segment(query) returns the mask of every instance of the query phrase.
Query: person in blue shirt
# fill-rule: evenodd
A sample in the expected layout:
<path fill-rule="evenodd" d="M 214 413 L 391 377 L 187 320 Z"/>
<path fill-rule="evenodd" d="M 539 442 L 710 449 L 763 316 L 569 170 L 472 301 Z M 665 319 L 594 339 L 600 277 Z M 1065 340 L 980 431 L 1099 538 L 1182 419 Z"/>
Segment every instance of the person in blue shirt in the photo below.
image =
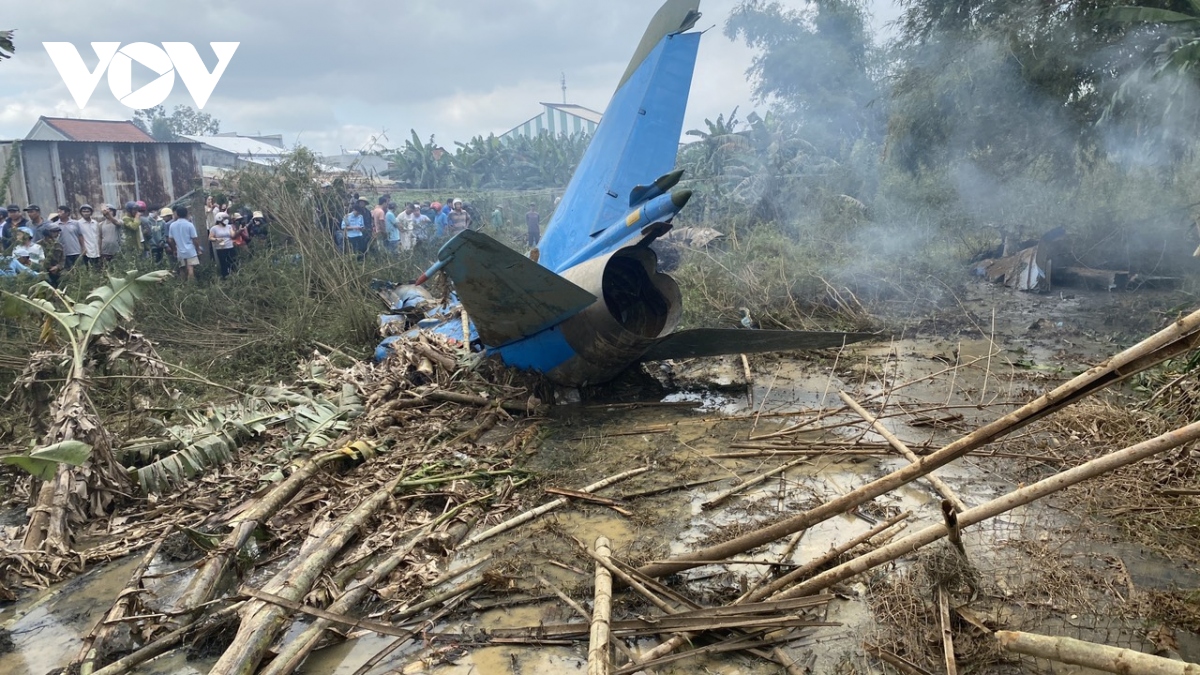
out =
<path fill-rule="evenodd" d="M 401 239 L 401 224 L 398 220 L 396 213 L 396 204 L 389 201 L 385 215 L 385 220 L 386 240 L 385 245 L 388 252 L 393 255 L 398 252 Z"/>
<path fill-rule="evenodd" d="M 341 223 L 341 229 L 344 234 L 344 239 L 348 246 L 361 256 L 365 254 L 367 248 L 368 240 L 365 234 L 365 227 L 371 222 L 370 215 L 366 208 L 366 199 L 358 199 L 352 211 L 345 216 Z"/>
<path fill-rule="evenodd" d="M 435 239 L 440 239 L 444 237 L 446 228 L 448 224 L 448 210 L 443 210 L 438 212 L 434 220 L 436 227 Z"/>

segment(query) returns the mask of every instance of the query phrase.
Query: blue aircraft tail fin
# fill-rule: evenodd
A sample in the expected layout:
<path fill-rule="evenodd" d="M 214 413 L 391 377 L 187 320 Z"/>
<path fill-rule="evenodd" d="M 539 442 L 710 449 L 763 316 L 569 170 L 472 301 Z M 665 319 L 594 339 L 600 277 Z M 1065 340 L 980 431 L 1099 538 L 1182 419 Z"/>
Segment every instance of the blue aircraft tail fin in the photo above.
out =
<path fill-rule="evenodd" d="M 454 283 L 456 292 L 484 344 L 490 347 L 498 347 L 534 334 L 571 316 L 595 301 L 595 296 L 491 238 L 476 231 L 466 230 L 444 244 L 438 255 L 445 264 L 443 268 Z"/>
<path fill-rule="evenodd" d="M 667 0 L 651 21 L 552 217 L 546 227 L 539 246 L 542 266 L 561 273 L 569 261 L 597 235 L 628 216 L 633 205 L 650 193 L 648 182 L 672 172 L 676 159 L 701 33 L 686 33 L 698 19 L 698 0 Z M 632 194 L 640 184 L 643 188 L 636 197 Z"/>

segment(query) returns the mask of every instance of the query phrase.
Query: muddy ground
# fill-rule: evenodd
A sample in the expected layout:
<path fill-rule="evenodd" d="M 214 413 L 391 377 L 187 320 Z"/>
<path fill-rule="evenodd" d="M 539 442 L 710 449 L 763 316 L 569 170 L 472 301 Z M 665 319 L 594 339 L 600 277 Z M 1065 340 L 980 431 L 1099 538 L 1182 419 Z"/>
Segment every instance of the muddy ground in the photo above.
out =
<path fill-rule="evenodd" d="M 515 595 L 482 602 L 445 625 L 458 630 L 571 622 L 578 618 L 535 580 L 538 574 L 588 604 L 592 565 L 577 543 L 608 536 L 616 556 L 635 565 L 694 550 L 835 497 L 905 464 L 895 455 L 842 452 L 828 442 L 877 444 L 884 440 L 851 415 L 831 416 L 814 426 L 846 425 L 821 431 L 779 434 L 823 408 L 840 407 L 839 391 L 886 405 L 887 426 L 920 454 L 944 444 L 1019 405 L 1160 328 L 1182 297 L 1164 292 L 1123 294 L 1072 291 L 1035 296 L 979 285 L 933 314 L 923 307 L 891 307 L 895 337 L 830 353 L 750 358 L 751 384 L 738 358 L 646 366 L 648 371 L 577 403 L 555 406 L 541 443 L 522 463 L 543 477 L 542 484 L 573 488 L 645 464 L 655 470 L 602 492 L 611 498 L 712 478 L 706 485 L 628 500 L 629 517 L 603 506 L 577 503 L 444 562 L 447 569 L 463 567 L 488 554 L 503 562 L 518 587 Z M 998 654 L 986 630 L 1006 628 L 1074 637 L 1147 651 L 1172 650 L 1186 660 L 1200 663 L 1200 627 L 1186 623 L 1187 602 L 1171 622 L 1147 598 L 1184 598 L 1200 586 L 1200 577 L 1186 551 L 1170 544 L 1146 545 L 1066 493 L 1016 510 L 963 532 L 968 555 L 977 570 L 977 589 L 955 594 L 960 672 L 1007 673 L 1092 672 Z M 864 642 L 885 647 L 940 673 L 938 632 L 928 582 L 937 572 L 938 546 L 835 587 L 837 597 L 815 618 L 834 625 L 813 628 L 787 651 L 812 673 L 893 673 L 864 652 Z M 0 673 L 41 675 L 68 662 L 86 632 L 122 588 L 136 559 L 103 567 L 0 610 L 0 624 L 10 628 L 12 646 L 0 645 Z M 1045 459 L 1065 440 L 1034 428 L 936 472 L 971 507 L 1059 469 Z M 908 532 L 941 521 L 939 495 L 922 479 L 807 531 L 783 563 L 803 563 L 894 515 L 909 510 Z M 446 655 L 455 661 L 432 668 L 433 673 L 577 673 L 587 661 L 585 644 L 549 647 L 499 646 Z M 731 602 L 772 566 L 743 564 L 699 567 L 669 581 L 695 599 L 714 604 Z M 393 639 L 369 634 L 316 653 L 302 668 L 305 673 L 352 673 Z M 778 466 L 782 460 L 761 453 L 766 445 L 823 446 L 825 451 L 709 510 L 702 505 L 743 478 Z M 776 673 L 779 666 L 736 654 L 696 658 L 657 670 L 661 673 Z M 161 561 L 151 569 L 150 593 L 165 604 L 189 576 L 184 564 Z M 205 673 L 212 657 L 172 657 L 143 667 L 145 673 Z M 788 541 L 739 556 L 739 560 L 779 561 Z M 387 672 L 404 664 L 419 643 L 382 661 L 371 673 Z M 635 615 L 644 607 L 621 593 L 616 614 Z M 936 378 L 892 392 L 891 387 L 937 373 Z M 5 515 L 5 523 L 22 520 L 18 513 Z"/>

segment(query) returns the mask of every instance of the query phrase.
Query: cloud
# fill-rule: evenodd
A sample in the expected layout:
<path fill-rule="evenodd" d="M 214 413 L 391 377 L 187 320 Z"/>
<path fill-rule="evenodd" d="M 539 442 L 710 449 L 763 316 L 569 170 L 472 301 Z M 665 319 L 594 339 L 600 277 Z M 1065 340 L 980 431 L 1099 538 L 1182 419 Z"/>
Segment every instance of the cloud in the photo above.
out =
<path fill-rule="evenodd" d="M 116 102 L 102 79 L 86 110 L 78 111 L 42 46 L 43 41 L 74 42 L 90 68 L 96 63 L 88 41 L 188 41 L 194 43 L 209 69 L 216 63 L 208 41 L 239 41 L 240 45 L 204 111 L 220 118 L 224 131 L 278 133 L 325 153 L 358 146 L 382 132 L 398 146 L 413 128 L 424 138 L 434 133 L 444 145 L 479 134 L 501 133 L 540 112 L 539 101 L 561 101 L 560 74 L 566 73 L 570 101 L 602 111 L 658 3 L 641 0 L 611 0 L 603 5 L 551 0 L 480 0 L 385 2 L 381 0 L 278 0 L 148 3 L 132 0 L 100 0 L 89 3 L 17 3 L 5 10 L 5 28 L 18 28 L 16 57 L 0 65 L 8 100 L 0 99 L 0 138 L 23 137 L 41 114 L 126 119 L 134 112 Z M 702 0 L 700 29 L 716 25 L 703 39 L 685 129 L 740 105 L 746 113 L 751 107 L 750 86 L 744 74 L 753 57 L 749 49 L 726 39 L 719 30 L 737 0 Z M 178 80 L 166 106 L 193 103 Z"/>

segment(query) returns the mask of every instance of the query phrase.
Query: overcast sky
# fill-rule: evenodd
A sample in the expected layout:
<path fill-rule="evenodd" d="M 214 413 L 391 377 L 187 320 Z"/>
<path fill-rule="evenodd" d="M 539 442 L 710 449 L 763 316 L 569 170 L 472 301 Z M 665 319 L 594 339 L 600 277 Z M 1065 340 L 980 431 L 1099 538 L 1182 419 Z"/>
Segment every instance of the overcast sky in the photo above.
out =
<path fill-rule="evenodd" d="M 97 60 L 88 42 L 192 42 L 210 70 L 216 62 L 208 41 L 241 42 L 204 110 L 221 120 L 222 132 L 283 134 L 288 145 L 298 142 L 325 154 L 364 148 L 376 137 L 387 147 L 402 145 L 411 128 L 448 146 L 477 134 L 499 134 L 539 113 L 539 101 L 561 102 L 560 74 L 566 72 L 568 101 L 603 111 L 649 20 L 661 3 L 657 0 L 609 0 L 600 4 L 571 0 L 409 0 L 389 3 L 378 0 L 213 0 L 148 3 L 143 0 L 96 0 L 89 2 L 55 0 L 39 3 L 7 3 L 0 29 L 16 29 L 17 56 L 0 64 L 0 139 L 24 137 L 40 115 L 128 120 L 134 112 L 116 101 L 103 77 L 84 111 L 76 106 L 41 43 L 48 40 L 74 42 L 90 70 Z M 754 107 L 745 72 L 754 56 L 750 50 L 725 38 L 720 29 L 738 0 L 702 0 L 699 29 L 713 27 L 702 41 L 684 130 L 741 105 L 740 117 Z M 899 14 L 891 0 L 874 0 L 873 24 L 879 29 Z M 179 103 L 195 105 L 178 76 L 167 109 Z M 135 64 L 134 90 L 155 77 Z"/>

